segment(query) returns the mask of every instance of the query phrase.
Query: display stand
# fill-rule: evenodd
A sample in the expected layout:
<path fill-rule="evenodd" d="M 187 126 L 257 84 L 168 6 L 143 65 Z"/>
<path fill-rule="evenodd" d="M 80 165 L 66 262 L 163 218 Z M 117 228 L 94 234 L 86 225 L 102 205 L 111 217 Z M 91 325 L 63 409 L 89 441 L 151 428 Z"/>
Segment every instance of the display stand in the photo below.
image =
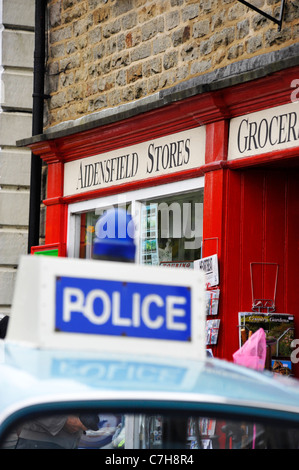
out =
<path fill-rule="evenodd" d="M 267 351 L 267 355 L 265 368 L 279 374 L 286 375 L 293 375 L 292 369 L 292 365 L 290 357 L 292 352 L 291 345 L 294 338 L 294 316 L 286 313 L 276 313 L 276 298 L 278 275 L 278 263 L 261 263 L 251 263 L 250 267 L 252 298 L 252 312 L 239 312 L 239 342 L 241 347 L 252 334 L 260 328 L 263 328 L 266 334 Z"/>
<path fill-rule="evenodd" d="M 254 263 L 250 263 L 251 287 L 252 295 L 252 310 L 261 312 L 261 310 L 265 310 L 269 313 L 275 311 L 275 305 L 277 285 L 278 275 L 278 263 L 267 263 L 263 262 L 258 263 L 256 262 Z M 257 293 L 257 285 L 260 285 L 261 289 L 260 295 L 256 295 Z M 263 295 L 267 293 L 267 285 L 270 286 L 272 285 L 273 291 L 269 287 L 269 295 Z M 267 283 L 263 282 L 264 279 L 267 280 Z"/>
<path fill-rule="evenodd" d="M 206 346 L 216 345 L 218 341 L 220 323 L 220 319 L 214 317 L 218 315 L 219 308 L 220 288 L 219 283 L 218 260 L 218 254 L 219 240 L 217 236 L 212 238 L 207 238 L 203 240 L 201 248 L 202 258 L 194 262 L 195 269 L 204 269 L 206 276 L 206 309 L 205 313 L 207 318 L 206 323 Z M 204 257 L 205 247 L 207 242 L 213 242 L 213 247 L 209 250 L 217 254 L 210 256 Z"/>
<path fill-rule="evenodd" d="M 216 433 L 216 420 L 208 418 L 188 418 L 187 435 L 187 439 L 188 443 L 187 447 L 191 449 L 214 449 L 218 448 L 218 437 Z"/>

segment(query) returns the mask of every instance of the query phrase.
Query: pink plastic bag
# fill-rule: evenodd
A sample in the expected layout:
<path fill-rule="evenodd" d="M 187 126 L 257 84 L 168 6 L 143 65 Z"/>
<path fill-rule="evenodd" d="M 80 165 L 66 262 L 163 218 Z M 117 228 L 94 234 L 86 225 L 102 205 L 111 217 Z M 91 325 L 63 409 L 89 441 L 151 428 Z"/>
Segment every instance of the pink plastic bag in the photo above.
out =
<path fill-rule="evenodd" d="M 263 370 L 265 366 L 266 358 L 266 337 L 265 332 L 261 327 L 244 343 L 242 347 L 233 354 L 233 359 L 234 363 L 257 370 Z"/>

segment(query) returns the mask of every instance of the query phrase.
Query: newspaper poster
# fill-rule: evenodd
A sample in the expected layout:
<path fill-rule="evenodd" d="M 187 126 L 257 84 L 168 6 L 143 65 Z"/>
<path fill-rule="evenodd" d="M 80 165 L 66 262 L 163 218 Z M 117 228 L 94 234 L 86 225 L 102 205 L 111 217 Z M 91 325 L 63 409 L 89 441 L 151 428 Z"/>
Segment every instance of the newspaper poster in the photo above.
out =
<path fill-rule="evenodd" d="M 214 287 L 218 285 L 219 285 L 219 280 L 218 261 L 218 257 L 216 254 L 207 257 L 196 260 L 194 260 L 194 269 L 199 269 L 203 271 L 205 273 L 206 283 L 208 287 Z"/>

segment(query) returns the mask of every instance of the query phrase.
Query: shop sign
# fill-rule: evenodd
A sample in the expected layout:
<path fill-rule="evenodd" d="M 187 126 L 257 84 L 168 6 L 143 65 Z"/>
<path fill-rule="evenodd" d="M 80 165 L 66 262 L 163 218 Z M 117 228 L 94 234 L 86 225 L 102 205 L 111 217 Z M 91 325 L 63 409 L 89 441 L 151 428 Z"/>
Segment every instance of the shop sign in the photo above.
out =
<path fill-rule="evenodd" d="M 64 196 L 73 195 L 122 184 L 134 182 L 176 173 L 200 167 L 205 164 L 205 126 L 170 135 L 165 137 L 149 141 L 102 154 L 84 158 L 65 163 L 64 172 Z"/>
<path fill-rule="evenodd" d="M 228 160 L 234 160 L 240 158 L 263 154 L 275 151 L 288 149 L 299 145 L 299 102 L 292 103 L 245 115 L 232 119 L 230 123 L 229 145 L 228 152 Z"/>

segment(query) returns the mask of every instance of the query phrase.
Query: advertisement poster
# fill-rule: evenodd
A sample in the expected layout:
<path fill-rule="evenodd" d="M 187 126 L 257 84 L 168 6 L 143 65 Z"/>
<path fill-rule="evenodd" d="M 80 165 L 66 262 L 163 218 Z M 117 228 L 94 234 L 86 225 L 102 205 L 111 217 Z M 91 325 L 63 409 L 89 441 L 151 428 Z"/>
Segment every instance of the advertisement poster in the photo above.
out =
<path fill-rule="evenodd" d="M 215 320 L 207 320 L 206 323 L 206 345 L 213 345 L 217 344 L 218 340 L 218 335 L 219 331 L 220 321 L 219 319 Z"/>
<path fill-rule="evenodd" d="M 142 230 L 141 237 L 141 264 L 157 265 L 159 264 L 158 247 L 158 209 L 157 204 L 153 204 L 142 207 L 142 221 L 141 226 Z"/>
<path fill-rule="evenodd" d="M 219 298 L 220 294 L 220 289 L 213 289 L 209 290 L 206 290 L 205 296 L 206 302 L 206 315 L 217 315 L 218 313 Z"/>
<path fill-rule="evenodd" d="M 273 372 L 285 375 L 291 375 L 292 371 L 290 357 L 293 350 L 291 344 L 294 338 L 294 316 L 289 314 L 272 313 L 267 314 L 248 312 L 239 312 L 240 338 L 240 348 L 248 337 L 250 331 L 253 333 L 260 328 L 263 328 L 265 332 L 267 345 L 270 349 L 271 359 L 271 367 Z M 242 332 L 246 334 L 243 336 Z"/>

